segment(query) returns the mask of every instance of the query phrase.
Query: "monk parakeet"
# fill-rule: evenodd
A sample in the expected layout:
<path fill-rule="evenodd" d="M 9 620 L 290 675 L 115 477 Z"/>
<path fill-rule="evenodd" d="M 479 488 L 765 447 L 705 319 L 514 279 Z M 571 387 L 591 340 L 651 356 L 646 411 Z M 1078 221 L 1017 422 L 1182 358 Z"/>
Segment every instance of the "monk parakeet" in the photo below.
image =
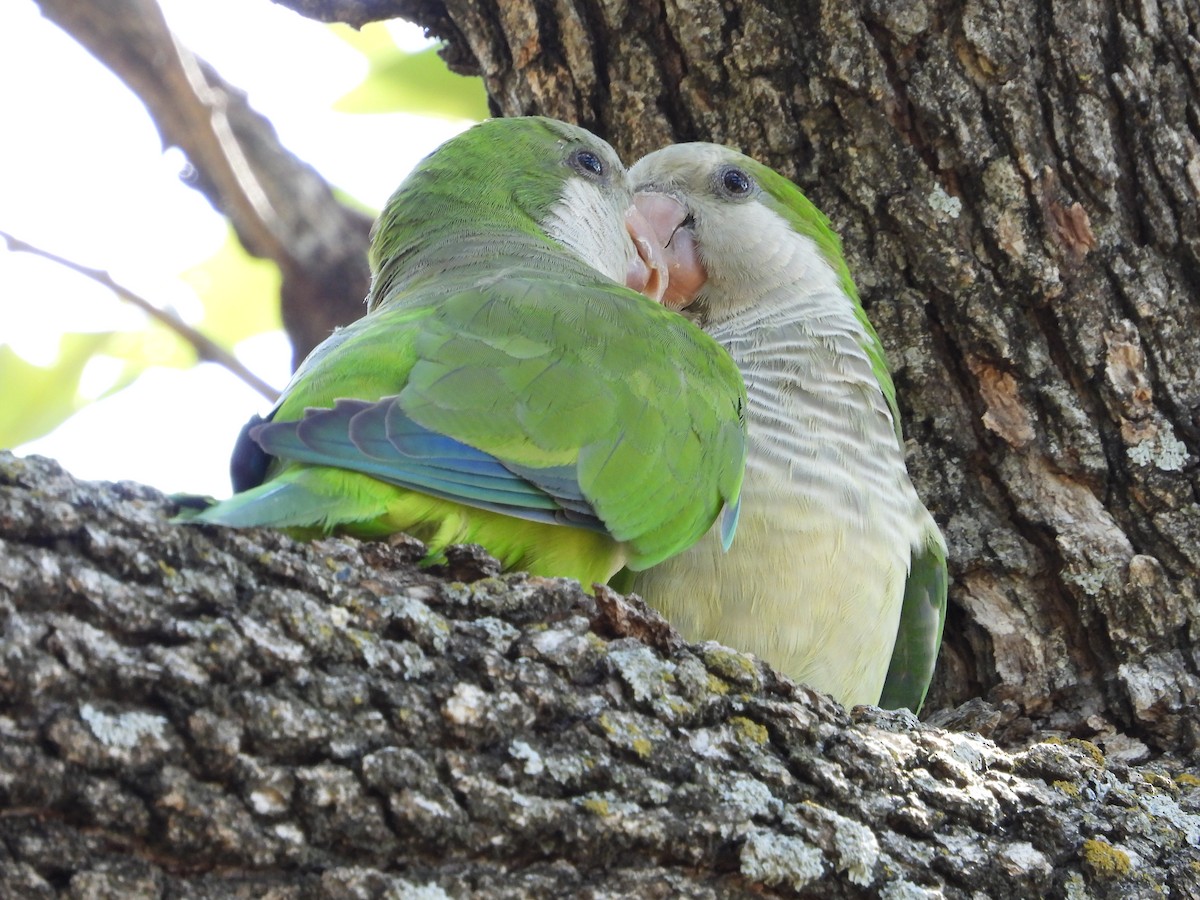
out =
<path fill-rule="evenodd" d="M 639 205 L 667 250 L 670 275 L 664 302 L 681 310 L 730 351 L 748 387 L 749 449 L 737 541 L 725 555 L 715 534 L 635 578 L 632 586 L 691 640 L 712 639 L 753 652 L 796 679 L 826 691 L 846 705 L 865 703 L 919 709 L 931 680 L 945 619 L 947 580 L 945 543 L 907 474 L 895 393 L 880 341 L 866 317 L 836 237 L 825 218 L 791 182 L 760 163 L 724 147 L 697 143 L 671 146 L 642 158 L 630 171 Z"/>
<path fill-rule="evenodd" d="M 743 386 L 739 370 L 715 341 L 680 316 L 623 284 L 644 288 L 658 264 L 637 254 L 651 242 L 633 205 L 626 172 L 610 145 L 580 128 L 543 118 L 489 120 L 448 141 L 423 161 L 394 193 L 375 226 L 369 255 L 373 274 L 366 316 L 330 336 L 303 362 L 270 415 L 245 429 L 234 452 L 235 495 L 192 520 L 236 526 L 275 526 L 311 535 L 335 531 L 368 538 L 405 531 L 427 542 L 433 559 L 450 543 L 481 543 L 508 568 L 604 583 L 623 565 L 642 570 L 700 539 L 725 509 L 726 540 L 733 526 L 745 455 Z"/>

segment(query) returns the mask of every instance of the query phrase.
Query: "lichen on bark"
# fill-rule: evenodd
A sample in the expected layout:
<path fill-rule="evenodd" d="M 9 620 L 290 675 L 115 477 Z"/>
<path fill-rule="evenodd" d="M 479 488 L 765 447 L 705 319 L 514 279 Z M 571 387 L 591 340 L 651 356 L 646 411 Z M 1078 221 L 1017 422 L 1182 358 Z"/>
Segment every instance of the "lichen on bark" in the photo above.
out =
<path fill-rule="evenodd" d="M 423 547 L 409 539 L 374 544 L 333 538 L 302 545 L 280 534 L 173 524 L 174 503 L 141 485 L 78 483 L 49 460 L 0 457 L 0 896 L 109 895 L 282 896 L 470 895 L 551 897 L 599 888 L 612 894 L 891 896 L 1025 895 L 1062 891 L 1076 878 L 1098 897 L 1127 895 L 1152 881 L 1185 891 L 1200 888 L 1200 775 L 1174 762 L 1134 770 L 1084 742 L 1058 740 L 1009 751 L 980 736 L 925 726 L 909 714 L 842 708 L 728 647 L 686 644 L 647 606 L 602 589 L 590 597 L 572 581 L 503 574 L 479 548 L 456 548 L 443 570 L 420 569 Z M 986 728 L 982 707 L 959 722 Z M 1127 858 L 1122 871 L 1102 862 Z"/>

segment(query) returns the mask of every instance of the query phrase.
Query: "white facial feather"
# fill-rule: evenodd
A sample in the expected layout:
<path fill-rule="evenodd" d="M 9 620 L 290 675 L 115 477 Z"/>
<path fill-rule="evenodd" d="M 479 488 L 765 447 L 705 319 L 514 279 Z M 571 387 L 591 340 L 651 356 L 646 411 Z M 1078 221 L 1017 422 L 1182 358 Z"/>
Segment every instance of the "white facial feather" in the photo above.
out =
<path fill-rule="evenodd" d="M 695 203 L 697 245 L 709 277 L 699 296 L 700 306 L 707 308 L 709 321 L 723 321 L 730 317 L 748 315 L 760 320 L 782 315 L 788 317 L 835 316 L 848 332 L 856 334 L 862 329 L 855 316 L 853 302 L 844 292 L 838 275 L 812 239 L 795 231 L 783 217 L 756 199 L 740 202 L 707 198 Z"/>
<path fill-rule="evenodd" d="M 562 196 L 543 225 L 548 235 L 570 249 L 584 261 L 612 280 L 624 283 L 628 266 L 637 251 L 625 229 L 624 213 L 631 196 L 625 186 L 601 185 L 581 177 L 570 177 L 565 182 Z M 624 173 L 613 173 L 613 177 L 624 179 Z"/>

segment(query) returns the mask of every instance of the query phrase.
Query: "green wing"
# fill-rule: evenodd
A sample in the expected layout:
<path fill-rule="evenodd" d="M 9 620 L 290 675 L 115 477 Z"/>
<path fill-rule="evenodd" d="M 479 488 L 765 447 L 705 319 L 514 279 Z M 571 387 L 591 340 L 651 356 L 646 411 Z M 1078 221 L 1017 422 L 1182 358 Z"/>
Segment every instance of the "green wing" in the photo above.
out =
<path fill-rule="evenodd" d="M 737 367 L 713 340 L 680 317 L 641 296 L 609 282 L 571 283 L 509 268 L 502 280 L 467 284 L 399 298 L 336 334 L 310 357 L 291 384 L 271 423 L 252 430 L 251 437 L 277 458 L 266 474 L 267 482 L 300 463 L 364 473 L 383 482 L 508 515 L 602 529 L 629 547 L 629 564 L 641 569 L 680 551 L 703 535 L 725 505 L 735 506 L 745 462 L 744 389 Z M 223 522 L 220 506 L 201 520 Z M 235 523 L 248 522 L 244 500 Z M 277 509 L 282 500 L 264 488 Z"/>
<path fill-rule="evenodd" d="M 700 539 L 726 504 L 736 503 L 745 462 L 744 387 L 736 365 L 716 342 L 678 315 L 633 292 L 607 281 L 582 284 L 508 275 L 502 290 L 467 290 L 441 300 L 414 343 L 418 359 L 399 398 L 408 415 L 423 426 L 495 455 L 507 466 L 526 474 L 573 481 L 611 535 L 629 546 L 631 567 L 651 566 Z"/>
<path fill-rule="evenodd" d="M 914 555 L 904 594 L 897 639 L 879 703 L 880 707 L 888 709 L 908 708 L 916 713 L 920 710 L 931 682 L 941 642 L 947 607 L 948 576 L 944 546 L 935 536 L 927 542 L 924 552 Z"/>

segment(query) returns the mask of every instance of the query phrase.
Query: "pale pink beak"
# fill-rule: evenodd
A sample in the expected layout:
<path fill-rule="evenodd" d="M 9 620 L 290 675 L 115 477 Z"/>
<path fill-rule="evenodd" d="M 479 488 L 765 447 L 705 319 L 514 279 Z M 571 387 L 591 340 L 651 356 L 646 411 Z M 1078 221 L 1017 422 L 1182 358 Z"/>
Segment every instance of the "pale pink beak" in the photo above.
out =
<path fill-rule="evenodd" d="M 660 248 L 665 267 L 664 288 L 659 299 L 662 304 L 674 310 L 684 310 L 694 301 L 707 279 L 707 272 L 699 257 L 693 233 L 690 228 L 684 227 L 690 216 L 686 207 L 671 195 L 655 192 L 639 192 L 634 199 L 634 206 L 653 233 L 656 248 Z"/>
<path fill-rule="evenodd" d="M 667 262 L 654 230 L 636 206 L 631 205 L 625 212 L 626 228 L 637 250 L 637 255 L 629 264 L 626 276 L 626 286 L 646 295 L 657 302 L 662 302 L 668 283 Z"/>

